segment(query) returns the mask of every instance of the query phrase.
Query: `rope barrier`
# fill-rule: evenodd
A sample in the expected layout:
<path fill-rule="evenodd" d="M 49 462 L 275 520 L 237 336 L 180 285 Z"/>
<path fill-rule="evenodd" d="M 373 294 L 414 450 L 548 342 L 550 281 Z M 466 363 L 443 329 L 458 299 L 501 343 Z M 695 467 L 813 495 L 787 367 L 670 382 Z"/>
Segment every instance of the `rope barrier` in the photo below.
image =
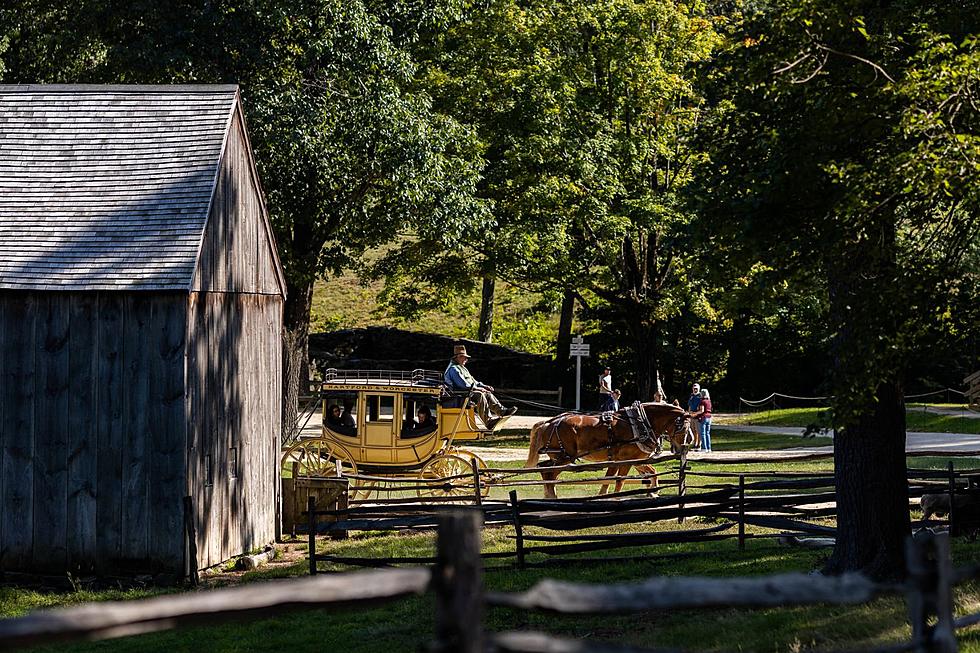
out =
<path fill-rule="evenodd" d="M 776 398 L 797 401 L 826 401 L 834 399 L 834 395 L 824 396 L 816 396 L 810 397 L 789 395 L 781 393 L 774 392 L 762 399 L 756 400 L 749 400 L 739 396 L 740 403 L 750 407 L 762 406 L 771 403 L 775 404 Z M 949 387 L 919 394 L 904 395 L 905 400 L 929 397 L 946 393 L 953 393 L 966 397 L 966 392 Z"/>

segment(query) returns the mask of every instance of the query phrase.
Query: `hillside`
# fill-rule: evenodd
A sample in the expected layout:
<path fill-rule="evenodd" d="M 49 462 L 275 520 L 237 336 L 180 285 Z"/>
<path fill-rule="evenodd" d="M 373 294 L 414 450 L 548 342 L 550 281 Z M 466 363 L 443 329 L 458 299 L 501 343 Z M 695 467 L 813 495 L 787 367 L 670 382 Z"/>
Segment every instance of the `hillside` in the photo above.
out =
<path fill-rule="evenodd" d="M 459 303 L 462 309 L 459 313 L 430 312 L 416 321 L 405 321 L 392 316 L 379 303 L 377 297 L 383 286 L 382 282 L 364 282 L 352 271 L 317 283 L 314 292 L 311 331 L 317 333 L 368 327 L 395 327 L 406 331 L 438 334 L 451 337 L 472 339 L 476 337 L 480 303 L 479 293 L 473 292 Z M 542 306 L 542 297 L 503 283 L 498 283 L 494 343 L 521 351 L 537 354 L 552 354 L 558 326 L 558 313 L 556 307 Z"/>

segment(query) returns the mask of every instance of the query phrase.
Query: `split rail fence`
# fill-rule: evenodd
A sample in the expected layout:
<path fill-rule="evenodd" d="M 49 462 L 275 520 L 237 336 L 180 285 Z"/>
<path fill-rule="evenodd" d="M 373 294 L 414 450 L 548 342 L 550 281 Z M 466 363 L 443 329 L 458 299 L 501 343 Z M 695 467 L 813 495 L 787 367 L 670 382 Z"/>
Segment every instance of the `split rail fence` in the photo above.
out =
<path fill-rule="evenodd" d="M 649 498 L 647 488 L 587 497 L 548 499 L 519 498 L 517 489 L 542 486 L 542 481 L 506 481 L 501 485 L 510 488 L 509 501 L 482 498 L 482 479 L 505 471 L 513 475 L 541 471 L 536 469 L 481 470 L 442 479 L 405 479 L 405 483 L 440 486 L 447 490 L 466 490 L 474 495 L 464 509 L 479 514 L 485 526 L 512 526 L 514 550 L 482 553 L 484 560 L 505 560 L 520 568 L 560 563 L 611 560 L 609 552 L 674 544 L 734 540 L 741 551 L 751 539 L 835 538 L 836 528 L 814 521 L 837 516 L 833 473 L 745 471 L 697 471 L 681 456 L 675 479 L 659 486 L 676 488 L 677 495 Z M 434 556 L 393 557 L 375 558 L 316 553 L 318 533 L 342 538 L 350 531 L 403 531 L 435 529 L 442 514 L 461 509 L 459 496 L 421 499 L 405 498 L 383 502 L 351 501 L 343 508 L 320 509 L 311 496 L 306 511 L 310 574 L 317 574 L 319 562 L 366 567 L 437 563 Z M 980 469 L 955 470 L 951 459 L 946 470 L 910 468 L 908 478 L 910 509 L 926 493 L 948 494 L 952 506 L 948 520 L 916 520 L 913 528 L 949 525 L 954 535 L 980 528 L 980 508 L 958 515 L 954 496 L 975 492 L 980 482 Z M 626 533 L 596 533 L 593 529 L 623 525 L 692 520 L 700 523 L 695 528 Z M 562 466 L 565 471 L 600 470 L 612 463 L 593 463 Z M 724 463 L 769 462 L 763 458 L 747 456 Z M 809 454 L 805 459 L 824 458 L 827 454 Z M 601 552 L 601 557 L 592 558 L 582 555 Z"/>
<path fill-rule="evenodd" d="M 954 617 L 953 586 L 980 577 L 980 567 L 953 569 L 947 535 L 928 534 L 909 540 L 907 578 L 904 583 L 877 583 L 855 573 L 830 578 L 799 573 L 734 578 L 654 577 L 633 584 L 591 585 L 545 579 L 521 593 L 485 592 L 482 577 L 480 514 L 450 512 L 439 519 L 437 564 L 431 568 L 389 569 L 317 576 L 132 601 L 98 603 L 38 612 L 22 617 L 0 620 L 0 652 L 63 641 L 106 639 L 196 625 L 267 618 L 302 609 L 335 609 L 397 601 L 431 592 L 435 594 L 435 628 L 428 650 L 446 653 L 597 653 L 604 652 L 642 653 L 642 649 L 564 638 L 538 632 L 486 632 L 483 619 L 487 607 L 577 615 L 623 614 L 698 608 L 764 608 L 815 605 L 857 605 L 888 595 L 905 595 L 911 634 L 910 639 L 874 649 L 876 653 L 910 651 L 929 653 L 954 653 L 957 649 L 956 630 L 980 623 L 980 613 Z"/>

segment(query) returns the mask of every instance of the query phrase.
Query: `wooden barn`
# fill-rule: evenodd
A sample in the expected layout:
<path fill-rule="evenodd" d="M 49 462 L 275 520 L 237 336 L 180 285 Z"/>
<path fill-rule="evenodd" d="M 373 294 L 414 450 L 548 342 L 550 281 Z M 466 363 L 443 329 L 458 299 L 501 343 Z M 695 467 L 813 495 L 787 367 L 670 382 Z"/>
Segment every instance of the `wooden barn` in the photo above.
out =
<path fill-rule="evenodd" d="M 0 86 L 0 545 L 0 572 L 187 574 L 274 540 L 279 502 L 281 330 L 284 283 L 236 86 Z"/>

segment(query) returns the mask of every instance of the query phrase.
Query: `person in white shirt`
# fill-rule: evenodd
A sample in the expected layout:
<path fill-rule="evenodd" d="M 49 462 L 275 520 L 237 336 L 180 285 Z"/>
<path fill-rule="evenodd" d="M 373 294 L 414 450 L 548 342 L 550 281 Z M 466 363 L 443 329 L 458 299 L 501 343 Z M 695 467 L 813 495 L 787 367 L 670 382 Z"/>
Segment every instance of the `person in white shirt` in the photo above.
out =
<path fill-rule="evenodd" d="M 599 378 L 600 409 L 605 411 L 605 406 L 609 403 L 613 390 L 611 370 L 607 365 L 603 371 Z"/>

